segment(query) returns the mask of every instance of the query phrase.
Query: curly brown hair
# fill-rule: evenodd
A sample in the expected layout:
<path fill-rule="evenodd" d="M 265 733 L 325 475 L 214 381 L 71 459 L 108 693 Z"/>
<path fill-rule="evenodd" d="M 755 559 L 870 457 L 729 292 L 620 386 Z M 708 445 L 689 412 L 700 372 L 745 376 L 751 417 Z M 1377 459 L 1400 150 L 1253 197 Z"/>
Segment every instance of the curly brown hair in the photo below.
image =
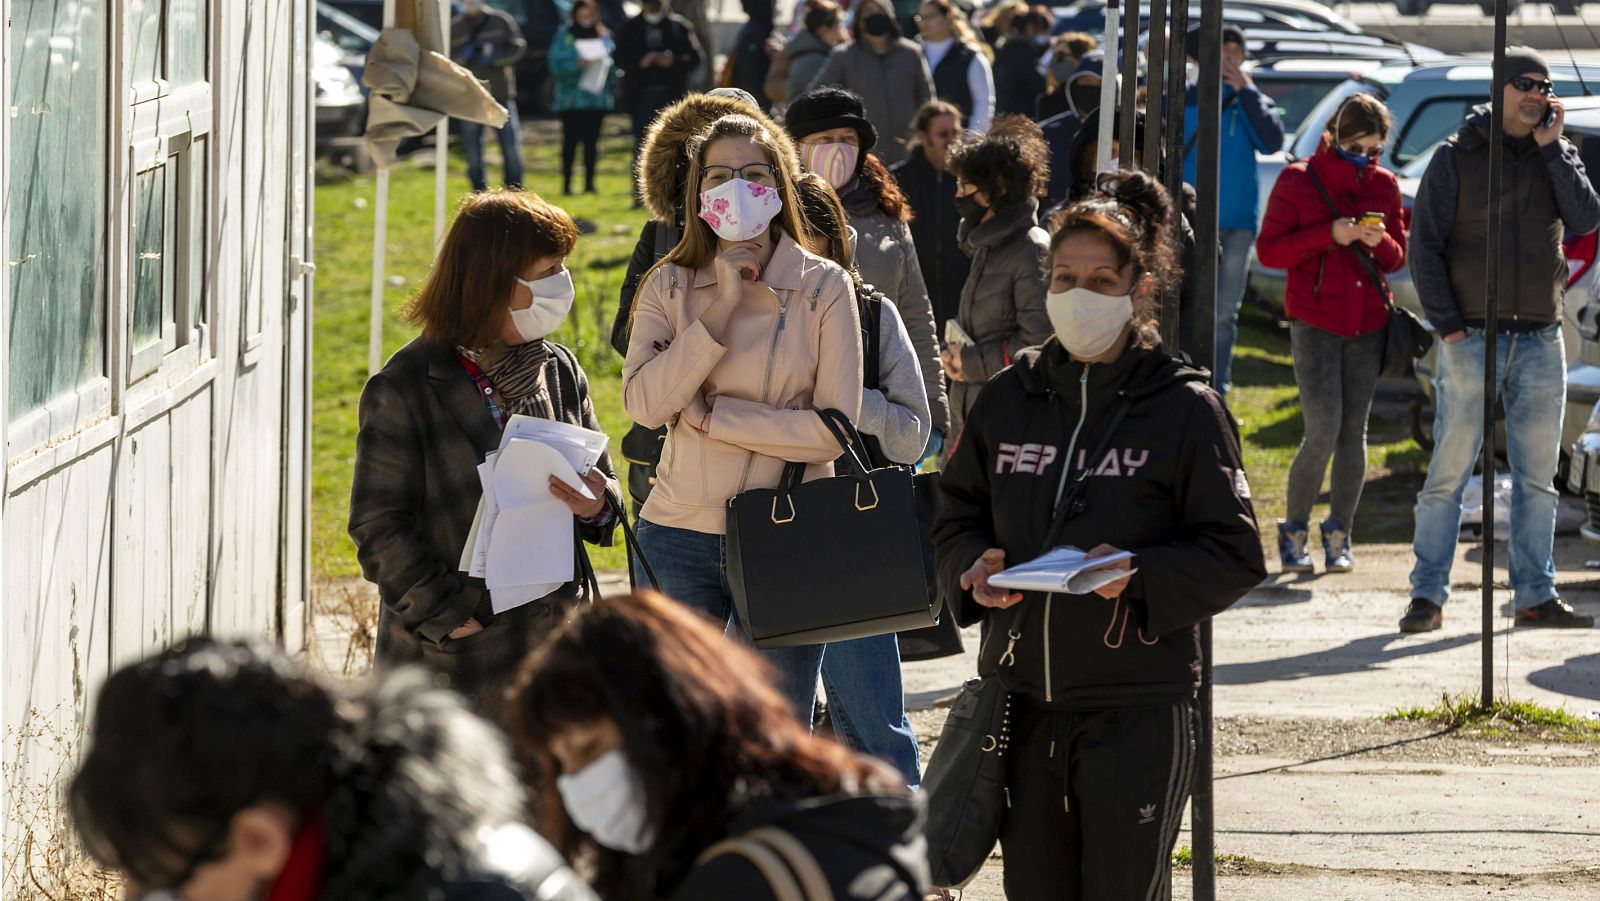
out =
<path fill-rule="evenodd" d="M 1031 197 L 1041 197 L 1047 189 L 1050 169 L 1049 149 L 1037 124 L 1021 115 L 1004 115 L 996 119 L 987 134 L 957 142 L 950 147 L 946 166 L 961 181 L 974 186 L 989 197 L 991 208 L 998 209 Z"/>
<path fill-rule="evenodd" d="M 898 182 L 888 171 L 876 154 L 868 153 L 863 157 L 859 175 L 861 182 L 873 192 L 877 207 L 890 218 L 903 222 L 910 222 L 913 217 L 913 212 L 905 195 L 899 186 Z"/>

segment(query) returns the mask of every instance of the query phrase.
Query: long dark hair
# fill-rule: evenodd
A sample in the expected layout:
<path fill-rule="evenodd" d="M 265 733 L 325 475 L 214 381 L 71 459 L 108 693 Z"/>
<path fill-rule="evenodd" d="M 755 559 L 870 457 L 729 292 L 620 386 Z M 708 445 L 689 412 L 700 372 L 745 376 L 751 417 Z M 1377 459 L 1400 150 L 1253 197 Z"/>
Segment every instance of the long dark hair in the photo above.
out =
<path fill-rule="evenodd" d="M 864 153 L 858 178 L 872 192 L 877 208 L 890 218 L 903 222 L 910 222 L 913 217 L 913 212 L 905 195 L 899 186 L 898 182 L 886 168 L 876 154 Z"/>
<path fill-rule="evenodd" d="M 595 890 L 603 897 L 630 898 L 668 896 L 703 850 L 726 834 L 728 821 L 748 801 L 765 798 L 795 800 L 838 793 L 904 794 L 904 783 L 881 764 L 854 755 L 833 742 L 812 736 L 772 684 L 773 670 L 752 651 L 724 637 L 711 621 L 660 594 L 644 592 L 603 599 L 585 608 L 549 638 L 524 666 L 511 693 L 510 731 L 544 793 L 543 830 L 570 859 L 593 865 Z M 645 784 L 650 822 L 668 825 L 658 846 L 638 858 L 602 847 L 570 825 L 553 786 L 559 769 L 548 743 L 566 728 L 610 717 L 621 731 L 623 753 Z"/>

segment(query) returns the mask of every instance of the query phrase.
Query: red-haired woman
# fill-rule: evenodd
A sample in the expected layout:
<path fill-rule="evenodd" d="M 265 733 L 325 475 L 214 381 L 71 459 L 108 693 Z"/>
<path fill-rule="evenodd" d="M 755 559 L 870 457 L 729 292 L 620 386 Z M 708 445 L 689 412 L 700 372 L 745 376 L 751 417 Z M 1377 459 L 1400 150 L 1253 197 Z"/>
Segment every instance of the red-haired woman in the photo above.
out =
<path fill-rule="evenodd" d="M 754 845 L 776 859 L 814 860 L 834 897 L 842 899 L 919 898 L 927 885 L 927 862 L 919 806 L 892 770 L 810 734 L 770 682 L 771 670 L 754 652 L 726 638 L 714 624 L 676 603 L 649 592 L 604 599 L 584 609 L 533 656 L 520 676 L 511 698 L 514 741 L 530 760 L 548 797 L 543 831 L 572 859 L 582 861 L 601 897 L 761 901 L 782 897 L 745 852 Z"/>

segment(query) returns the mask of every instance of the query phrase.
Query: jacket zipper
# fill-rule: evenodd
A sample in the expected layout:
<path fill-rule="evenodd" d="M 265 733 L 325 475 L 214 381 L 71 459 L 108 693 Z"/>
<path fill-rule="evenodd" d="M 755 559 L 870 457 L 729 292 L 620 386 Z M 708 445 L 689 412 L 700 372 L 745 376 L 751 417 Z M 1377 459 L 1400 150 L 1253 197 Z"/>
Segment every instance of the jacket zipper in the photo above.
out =
<path fill-rule="evenodd" d="M 1088 384 L 1091 364 L 1085 364 L 1080 381 L 1080 415 L 1070 439 L 1064 464 L 1062 481 L 1058 489 L 1056 501 L 1059 505 L 1073 467 L 1072 463 L 1081 431 L 1087 418 Z M 1043 642 L 1045 673 L 1045 703 L 1053 702 L 1053 670 L 1050 646 L 1050 625 L 1054 593 L 1047 593 L 1045 604 L 1043 634 Z M 1092 465 L 1095 461 L 1088 461 L 1088 465 Z"/>
<path fill-rule="evenodd" d="M 1320 290 L 1324 274 L 1327 254 L 1325 251 L 1319 260 L 1319 269 L 1313 292 L 1313 299 L 1320 298 Z"/>
<path fill-rule="evenodd" d="M 778 320 L 769 345 L 769 351 L 766 363 L 761 400 L 763 404 L 769 403 L 769 392 L 775 361 L 776 349 L 786 321 L 786 314 L 789 301 L 787 298 L 781 302 Z M 736 494 L 744 493 L 755 456 L 755 451 L 747 451 L 747 458 Z"/>

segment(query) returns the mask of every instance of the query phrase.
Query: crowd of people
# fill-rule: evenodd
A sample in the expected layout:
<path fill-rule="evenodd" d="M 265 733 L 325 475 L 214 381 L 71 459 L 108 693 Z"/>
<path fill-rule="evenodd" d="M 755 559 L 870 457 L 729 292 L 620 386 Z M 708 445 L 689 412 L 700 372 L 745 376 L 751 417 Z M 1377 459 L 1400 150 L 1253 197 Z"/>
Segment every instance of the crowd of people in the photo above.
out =
<path fill-rule="evenodd" d="M 550 339 L 575 300 L 567 261 L 580 236 L 570 214 L 532 191 L 483 190 L 464 199 L 408 316 L 420 330 L 362 393 L 349 530 L 381 601 L 377 675 L 353 690 L 311 676 L 274 651 L 199 638 L 117 672 L 100 691 L 90 743 L 69 794 L 73 819 L 93 856 L 123 873 L 135 897 L 215 901 L 326 899 L 922 898 L 934 892 L 921 763 L 901 684 L 902 640 L 959 649 L 953 625 L 983 624 L 978 672 L 1005 685 L 1003 814 L 996 827 L 1008 898 L 1164 898 L 1197 753 L 1198 629 L 1268 575 L 1237 425 L 1227 405 L 1223 324 L 1237 316 L 1238 253 L 1289 269 L 1286 311 L 1305 424 L 1277 537 L 1284 572 L 1312 571 L 1308 524 L 1331 459 L 1331 506 L 1320 530 L 1327 571 L 1350 571 L 1367 427 L 1392 306 L 1383 277 L 1410 258 L 1428 316 L 1441 338 L 1435 461 L 1419 499 L 1409 632 L 1439 628 L 1465 483 L 1480 439 L 1485 329 L 1497 329 L 1513 471 L 1511 571 L 1519 624 L 1592 626 L 1553 590 L 1554 467 L 1561 412 L 1560 233 L 1600 227 L 1600 204 L 1563 129 L 1543 60 L 1515 51 L 1501 137 L 1480 111 L 1433 157 L 1408 231 L 1394 176 L 1375 163 L 1391 124 L 1379 98 L 1359 93 L 1337 108 L 1315 157 L 1291 164 L 1272 192 L 1256 237 L 1253 157 L 1245 192 L 1242 156 L 1282 140 L 1271 105 L 1242 70 L 1243 40 L 1225 34 L 1222 240 L 1215 249 L 1195 246 L 1192 190 L 1176 197 L 1140 168 L 1095 171 L 1100 71 L 1091 39 L 1049 36 L 1048 15 L 1018 2 L 994 7 L 974 25 L 948 0 L 906 9 L 883 0 L 808 0 L 792 35 L 771 48 L 772 10 L 753 12 L 763 59 L 784 61 L 779 75 L 732 65 L 733 85 L 690 95 L 684 81 L 701 52 L 690 28 L 656 0 L 612 38 L 592 0 L 578 0 L 551 56 L 563 124 L 563 187 L 581 146 L 592 186 L 594 124 L 612 95 L 588 67 L 615 60 L 638 141 L 639 200 L 649 211 L 621 287 L 612 344 L 624 358 L 620 394 L 634 426 L 619 450 L 631 462 L 626 497 L 605 454 L 575 487 L 552 475 L 549 492 L 572 513 L 574 579 L 509 610 L 462 564 L 481 490 L 478 468 L 516 414 L 598 430 L 587 375 L 571 351 Z M 947 634 L 884 632 L 764 646 L 752 639 L 731 574 L 730 506 L 743 495 L 896 468 L 938 471 L 937 515 L 924 527 Z M 1483 319 L 1480 204 L 1491 140 L 1505 140 L 1521 238 L 1503 267 L 1499 322 Z M 1197 254 L 1218 253 L 1218 370 L 1207 373 L 1159 338 L 1163 302 L 1192 319 Z M 1089 596 L 1011 590 L 996 574 L 1066 544 L 1117 562 Z M 585 544 L 610 544 L 630 526 L 634 593 L 600 598 Z M 820 684 L 834 737 L 812 733 Z"/>

